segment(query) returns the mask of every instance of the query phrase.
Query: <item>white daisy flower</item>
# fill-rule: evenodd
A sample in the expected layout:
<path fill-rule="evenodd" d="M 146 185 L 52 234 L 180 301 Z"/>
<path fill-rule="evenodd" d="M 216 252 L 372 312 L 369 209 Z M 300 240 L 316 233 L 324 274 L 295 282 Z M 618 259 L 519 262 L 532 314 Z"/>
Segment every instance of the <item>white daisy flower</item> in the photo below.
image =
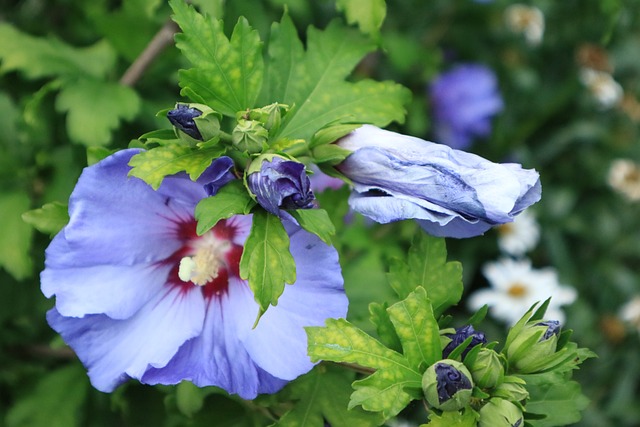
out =
<path fill-rule="evenodd" d="M 613 79 L 610 73 L 589 68 L 582 68 L 580 71 L 580 80 L 588 89 L 601 107 L 605 109 L 611 108 L 621 102 L 624 93 L 621 85 Z"/>
<path fill-rule="evenodd" d="M 528 44 L 532 46 L 540 45 L 543 37 L 545 28 L 545 20 L 542 11 L 536 7 L 519 4 L 514 4 L 505 9 L 505 21 L 508 28 L 513 32 L 523 34 Z"/>
<path fill-rule="evenodd" d="M 516 216 L 514 221 L 510 223 L 506 223 L 496 227 L 498 233 L 498 245 L 501 251 L 509 255 L 518 257 L 523 255 L 537 245 L 540 235 L 540 227 L 533 214 L 527 210 Z"/>
<path fill-rule="evenodd" d="M 636 201 L 640 200 L 640 166 L 632 160 L 626 159 L 618 159 L 613 161 L 610 167 L 608 177 L 608 182 L 611 187 L 625 196 L 632 201 Z"/>
<path fill-rule="evenodd" d="M 534 303 L 544 301 L 552 296 L 545 318 L 553 320 L 557 320 L 564 324 L 565 317 L 560 306 L 572 303 L 576 299 L 577 294 L 574 288 L 560 285 L 556 270 L 550 267 L 542 269 L 533 269 L 530 260 L 526 259 L 517 260 L 505 258 L 495 262 L 487 263 L 483 269 L 483 273 L 491 285 L 489 289 L 481 289 L 469 296 L 468 304 L 470 309 L 477 310 L 485 304 L 489 306 L 489 313 L 494 317 L 514 325 Z"/>
<path fill-rule="evenodd" d="M 640 296 L 636 296 L 626 303 L 620 308 L 619 315 L 620 319 L 626 323 L 636 328 L 640 334 Z"/>

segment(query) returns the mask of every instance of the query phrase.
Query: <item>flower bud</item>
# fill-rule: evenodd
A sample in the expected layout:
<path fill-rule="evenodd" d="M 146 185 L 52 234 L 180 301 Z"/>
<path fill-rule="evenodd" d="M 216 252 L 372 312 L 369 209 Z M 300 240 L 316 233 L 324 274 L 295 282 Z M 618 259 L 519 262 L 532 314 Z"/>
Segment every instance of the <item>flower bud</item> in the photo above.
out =
<path fill-rule="evenodd" d="M 536 368 L 545 358 L 552 355 L 556 352 L 558 337 L 560 326 L 559 322 L 554 320 L 541 322 L 536 321 L 528 322 L 505 351 L 510 364 L 520 373 L 530 373 L 535 372 Z"/>
<path fill-rule="evenodd" d="M 504 380 L 504 367 L 499 354 L 493 350 L 486 348 L 482 348 L 469 368 L 470 371 L 475 384 L 481 388 L 494 388 Z"/>
<path fill-rule="evenodd" d="M 260 153 L 267 147 L 268 133 L 267 129 L 257 121 L 240 119 L 237 124 L 232 133 L 232 142 L 239 150 L 253 154 Z"/>
<path fill-rule="evenodd" d="M 472 340 L 462 353 L 461 357 L 463 360 L 467 353 L 474 347 L 479 344 L 486 344 L 487 341 L 483 332 L 475 331 L 472 325 L 467 325 L 456 329 L 454 334 L 445 334 L 445 336 L 451 340 L 443 349 L 443 357 L 447 358 L 455 348 L 464 342 L 468 337 L 472 337 Z"/>
<path fill-rule="evenodd" d="M 202 104 L 186 104 L 178 103 L 174 109 L 167 112 L 167 118 L 175 128 L 192 138 L 201 141 L 206 141 L 217 135 L 220 129 L 219 114 L 207 106 Z"/>
<path fill-rule="evenodd" d="M 283 157 L 275 155 L 266 155 L 256 158 L 247 169 L 247 186 L 258 202 L 264 209 L 275 215 L 281 216 L 280 209 L 304 209 L 313 207 L 314 195 L 310 188 L 310 181 L 306 173 L 305 165 L 299 162 L 288 160 Z"/>
<path fill-rule="evenodd" d="M 480 418 L 478 425 L 480 427 L 523 427 L 524 425 L 523 413 L 516 405 L 506 400 L 498 398 L 492 398 L 479 410 Z"/>
<path fill-rule="evenodd" d="M 505 376 L 503 382 L 497 386 L 492 390 L 491 395 L 495 397 L 499 397 L 514 402 L 520 402 L 528 398 L 529 394 L 527 390 L 525 381 L 518 377 L 510 376 Z"/>
<path fill-rule="evenodd" d="M 422 385 L 423 391 L 428 402 L 433 407 L 446 411 L 453 411 L 461 409 L 468 405 L 471 398 L 473 385 L 469 371 L 461 362 L 449 359 L 445 359 L 430 366 L 423 375 L 422 380 Z"/>
<path fill-rule="evenodd" d="M 284 104 L 274 103 L 264 107 L 250 110 L 248 114 L 250 120 L 254 120 L 258 121 L 269 131 L 275 132 L 280 128 L 282 117 L 288 110 L 290 107 Z"/>

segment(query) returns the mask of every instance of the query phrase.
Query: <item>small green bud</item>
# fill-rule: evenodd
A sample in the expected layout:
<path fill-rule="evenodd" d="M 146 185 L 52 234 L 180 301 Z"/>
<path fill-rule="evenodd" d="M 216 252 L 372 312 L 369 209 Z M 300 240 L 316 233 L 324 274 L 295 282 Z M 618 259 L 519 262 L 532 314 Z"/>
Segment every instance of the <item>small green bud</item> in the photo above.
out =
<path fill-rule="evenodd" d="M 248 119 L 259 121 L 268 131 L 275 132 L 278 130 L 281 124 L 283 115 L 285 115 L 289 108 L 289 106 L 284 104 L 274 103 L 264 107 L 250 110 L 248 113 Z"/>
<path fill-rule="evenodd" d="M 493 350 L 486 348 L 482 348 L 469 368 L 470 371 L 475 384 L 481 388 L 494 388 L 504 380 L 504 366 L 499 354 Z"/>
<path fill-rule="evenodd" d="M 268 132 L 258 121 L 240 119 L 232 134 L 232 143 L 241 151 L 252 154 L 260 153 L 267 148 Z"/>
<path fill-rule="evenodd" d="M 471 375 L 467 368 L 460 362 L 449 359 L 444 359 L 430 366 L 423 375 L 422 380 L 422 388 L 428 403 L 434 407 L 446 411 L 455 411 L 464 408 L 469 404 L 472 394 L 473 384 Z"/>
<path fill-rule="evenodd" d="M 533 373 L 542 360 L 554 354 L 557 348 L 558 334 L 560 327 L 557 321 L 534 321 L 527 323 L 506 350 L 506 355 L 511 366 L 517 371 L 521 373 Z"/>
<path fill-rule="evenodd" d="M 526 388 L 526 383 L 518 377 L 510 376 L 505 376 L 503 382 L 493 389 L 491 394 L 495 397 L 499 397 L 514 402 L 520 402 L 528 398 L 529 394 Z"/>
<path fill-rule="evenodd" d="M 478 425 L 480 427 L 523 427 L 524 424 L 523 413 L 516 405 L 509 401 L 498 398 L 492 398 L 479 410 L 480 418 Z"/>

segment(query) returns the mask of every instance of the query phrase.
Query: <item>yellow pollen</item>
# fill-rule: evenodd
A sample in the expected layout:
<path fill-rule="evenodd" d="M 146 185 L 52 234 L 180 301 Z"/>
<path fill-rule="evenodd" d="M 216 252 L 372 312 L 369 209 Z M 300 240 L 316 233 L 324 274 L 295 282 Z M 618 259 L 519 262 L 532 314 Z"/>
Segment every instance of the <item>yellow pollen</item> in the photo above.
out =
<path fill-rule="evenodd" d="M 223 257 L 231 245 L 229 241 L 217 239 L 212 233 L 207 233 L 193 243 L 194 255 L 183 257 L 180 261 L 178 275 L 180 279 L 185 282 L 191 282 L 199 286 L 203 286 L 218 277 L 218 273 L 223 261 Z"/>
<path fill-rule="evenodd" d="M 527 287 L 524 285 L 520 283 L 517 282 L 512 284 L 511 285 L 507 292 L 510 296 L 518 298 L 525 296 L 528 292 Z"/>

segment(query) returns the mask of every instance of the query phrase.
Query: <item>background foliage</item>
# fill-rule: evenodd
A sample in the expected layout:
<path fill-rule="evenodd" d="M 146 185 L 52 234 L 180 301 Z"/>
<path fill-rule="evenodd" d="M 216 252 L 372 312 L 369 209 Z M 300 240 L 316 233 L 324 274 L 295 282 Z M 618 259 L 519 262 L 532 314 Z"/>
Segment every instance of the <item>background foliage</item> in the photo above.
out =
<path fill-rule="evenodd" d="M 504 26 L 503 12 L 511 1 L 475 2 L 468 0 L 388 0 L 382 29 L 377 30 L 384 9 L 382 2 L 282 0 L 238 1 L 192 1 L 213 16 L 224 18 L 225 33 L 230 35 L 240 16 L 245 16 L 264 40 L 273 22 L 280 21 L 285 4 L 302 40 L 309 25 L 324 29 L 335 16 L 355 25 L 380 47 L 359 65 L 353 79 L 391 80 L 408 87 L 413 95 L 405 125 L 391 125 L 394 130 L 432 140 L 431 107 L 426 89 L 435 76 L 458 62 L 480 62 L 496 71 L 506 108 L 496 119 L 491 137 L 477 141 L 469 150 L 496 161 L 515 160 L 540 171 L 544 198 L 535 208 L 543 238 L 531 256 L 535 265 L 556 267 L 563 282 L 578 289 L 579 299 L 567 309 L 567 326 L 573 329 L 576 342 L 595 351 L 600 359 L 588 361 L 575 376 L 591 400 L 580 426 L 632 426 L 640 424 L 639 392 L 640 370 L 638 330 L 623 324 L 617 315 L 622 305 L 640 293 L 640 218 L 637 205 L 612 190 L 606 182 L 610 164 L 616 157 L 640 160 L 638 99 L 640 87 L 640 26 L 637 0 L 531 1 L 545 14 L 546 26 L 543 42 L 534 48 Z M 179 97 L 178 70 L 190 67 L 171 42 L 138 79 L 128 80 L 127 69 L 170 18 L 170 7 L 161 0 L 98 1 L 80 0 L 0 1 L 0 270 L 0 426 L 211 425 L 269 425 L 268 409 L 278 404 L 269 396 L 250 402 L 229 398 L 210 388 L 199 389 L 188 384 L 153 388 L 130 383 L 108 396 L 91 388 L 82 367 L 48 326 L 43 315 L 52 304 L 40 294 L 38 276 L 49 239 L 67 219 L 65 204 L 82 168 L 150 130 L 170 127 L 156 112 L 172 106 Z M 349 321 L 374 335 L 367 305 L 395 300 L 386 275 L 392 259 L 404 258 L 417 227 L 409 221 L 383 227 L 366 223 L 360 217 L 345 225 L 341 218 L 347 211 L 343 195 L 330 191 L 320 196 L 322 203 L 343 203 L 333 211 L 350 307 Z M 585 44 L 598 45 L 607 53 L 614 77 L 623 86 L 627 102 L 603 110 L 579 79 L 579 52 Z M 449 259 L 463 261 L 464 296 L 487 285 L 479 270 L 484 262 L 497 258 L 496 232 L 463 241 L 448 241 Z M 331 396 L 334 371 L 324 367 L 284 390 L 294 399 L 305 399 L 313 389 Z M 504 324 L 485 322 L 488 335 L 505 336 Z M 402 417 L 424 420 L 420 406 L 410 406 Z M 39 211 L 24 212 L 41 207 L 51 213 L 47 224 L 36 220 Z M 462 303 L 453 316 L 464 320 L 468 315 Z M 365 17 L 357 13 L 364 8 L 373 12 Z M 321 399 L 309 403 L 310 407 L 324 404 Z"/>

